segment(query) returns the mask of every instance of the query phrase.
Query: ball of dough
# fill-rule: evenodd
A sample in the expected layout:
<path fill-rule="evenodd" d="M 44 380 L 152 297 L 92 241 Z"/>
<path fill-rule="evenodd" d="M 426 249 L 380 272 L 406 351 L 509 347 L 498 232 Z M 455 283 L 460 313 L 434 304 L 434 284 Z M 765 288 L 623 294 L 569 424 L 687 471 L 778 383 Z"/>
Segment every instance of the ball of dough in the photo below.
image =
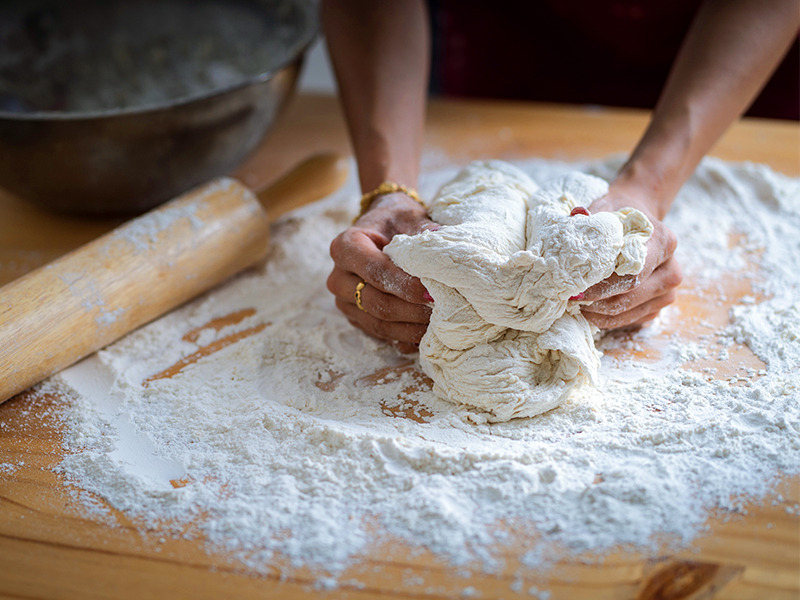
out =
<path fill-rule="evenodd" d="M 622 275 L 639 273 L 643 267 L 652 226 L 645 215 L 634 209 L 569 216 L 575 206 L 587 206 L 609 192 L 605 180 L 576 172 L 539 186 L 521 170 L 501 161 L 483 161 L 470 164 L 441 189 L 428 208 L 432 219 L 444 226 L 412 236 L 398 235 L 383 249 L 400 268 L 420 278 L 435 300 L 430 325 L 420 345 L 420 362 L 439 396 L 485 413 L 475 420 L 501 421 L 540 414 L 561 404 L 579 386 L 596 381 L 600 354 L 594 346 L 593 329 L 570 299 L 615 272 Z"/>

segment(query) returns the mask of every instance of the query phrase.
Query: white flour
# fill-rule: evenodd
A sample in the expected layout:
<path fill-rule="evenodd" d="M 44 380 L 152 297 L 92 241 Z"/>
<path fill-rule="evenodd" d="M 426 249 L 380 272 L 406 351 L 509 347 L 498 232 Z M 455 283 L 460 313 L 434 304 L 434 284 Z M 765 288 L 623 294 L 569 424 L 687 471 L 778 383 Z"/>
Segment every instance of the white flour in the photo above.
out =
<path fill-rule="evenodd" d="M 798 311 L 800 292 L 800 180 L 783 177 L 764 167 L 707 160 L 681 194 L 667 223 L 680 238 L 679 256 L 687 275 L 684 294 L 702 292 L 711 317 L 691 317 L 672 306 L 654 326 L 631 337 L 607 336 L 599 388 L 544 415 L 500 424 L 471 425 L 457 407 L 435 399 L 418 373 L 406 367 L 407 359 L 349 326 L 324 287 L 329 268 L 328 243 L 350 221 L 358 197 L 355 181 L 333 196 L 286 218 L 275 228 L 273 250 L 264 266 L 241 276 L 124 339 L 53 380 L 78 392 L 79 399 L 66 411 L 64 474 L 68 480 L 135 518 L 142 528 L 176 526 L 195 519 L 211 550 L 230 550 L 251 572 L 267 571 L 282 556 L 295 566 L 309 565 L 323 578 L 367 554 L 387 533 L 458 564 L 490 570 L 501 566 L 497 545 L 507 541 L 509 528 L 526 537 L 524 563 L 534 566 L 555 547 L 570 552 L 603 551 L 619 545 L 689 544 L 714 506 L 736 510 L 744 499 L 764 496 L 779 476 L 800 471 L 800 393 Z M 609 179 L 620 165 L 618 158 L 575 165 L 534 160 L 518 164 L 539 182 L 577 168 Z M 752 286 L 732 310 L 730 326 L 721 329 L 711 321 L 734 300 L 720 297 L 716 281 L 731 276 Z M 458 170 L 447 166 L 425 175 L 421 188 L 428 198 Z M 722 370 L 738 364 L 739 341 L 748 345 L 766 364 L 730 373 Z M 187 357 L 212 344 L 220 350 L 193 363 Z M 188 332 L 233 312 L 236 316 L 182 338 Z M 153 378 L 182 359 L 173 377 Z M 654 348 L 654 358 L 635 358 L 639 348 Z M 680 335 L 693 322 L 698 335 Z"/>

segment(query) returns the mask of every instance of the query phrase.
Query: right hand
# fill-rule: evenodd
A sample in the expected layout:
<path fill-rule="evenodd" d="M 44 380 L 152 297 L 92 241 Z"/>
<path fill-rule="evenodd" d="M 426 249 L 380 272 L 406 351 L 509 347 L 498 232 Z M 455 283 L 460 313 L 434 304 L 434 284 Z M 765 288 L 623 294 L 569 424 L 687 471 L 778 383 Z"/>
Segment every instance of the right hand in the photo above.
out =
<path fill-rule="evenodd" d="M 369 210 L 350 227 L 333 240 L 329 250 L 335 264 L 326 285 L 336 298 L 336 305 L 345 315 L 351 324 L 372 336 L 389 342 L 402 353 L 416 352 L 420 341 L 427 328 L 431 313 L 430 304 L 433 300 L 418 278 L 413 277 L 397 267 L 382 250 L 394 235 L 403 233 L 413 235 L 437 225 L 428 218 L 423 206 L 401 193 L 394 193 L 377 198 Z M 361 293 L 362 311 L 356 304 L 355 289 L 362 280 L 366 284 Z"/>
<path fill-rule="evenodd" d="M 581 307 L 584 317 L 602 330 L 608 330 L 641 327 L 656 318 L 661 310 L 676 300 L 678 287 L 681 283 L 682 277 L 680 266 L 673 256 L 677 245 L 677 237 L 655 216 L 646 196 L 624 191 L 612 184 L 609 194 L 590 205 L 592 213 L 605 210 L 612 211 L 629 205 L 644 212 L 652 223 L 654 231 L 647 243 L 647 256 L 643 270 L 637 275 L 620 276 L 615 274 L 586 290 L 581 299 L 592 303 Z"/>

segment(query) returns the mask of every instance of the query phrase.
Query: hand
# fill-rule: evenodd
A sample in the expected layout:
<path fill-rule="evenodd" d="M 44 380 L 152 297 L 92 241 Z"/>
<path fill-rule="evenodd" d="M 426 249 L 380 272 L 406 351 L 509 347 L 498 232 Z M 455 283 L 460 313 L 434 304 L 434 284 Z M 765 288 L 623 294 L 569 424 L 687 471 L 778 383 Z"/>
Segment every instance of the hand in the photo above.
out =
<path fill-rule="evenodd" d="M 403 194 L 398 193 L 382 196 L 375 200 L 372 207 L 354 224 L 333 240 L 330 250 L 335 266 L 327 281 L 327 286 L 336 298 L 336 305 L 347 317 L 350 323 L 374 337 L 390 342 L 400 351 L 406 353 L 416 352 L 420 341 L 427 328 L 431 313 L 429 305 L 433 300 L 418 278 L 409 275 L 396 266 L 381 250 L 397 234 L 404 233 L 412 235 L 435 225 L 428 217 L 423 207 Z M 355 291 L 361 281 L 367 283 L 361 293 L 362 311 L 356 304 Z"/>
<path fill-rule="evenodd" d="M 586 319 L 601 329 L 608 330 L 641 326 L 655 319 L 661 309 L 675 301 L 682 276 L 680 267 L 673 256 L 677 243 L 677 237 L 657 219 L 644 201 L 635 195 L 615 190 L 613 184 L 609 194 L 591 205 L 591 213 L 631 206 L 643 211 L 653 224 L 654 231 L 647 245 L 647 256 L 643 270 L 637 275 L 620 276 L 615 274 L 585 291 L 582 299 L 593 303 L 582 307 L 582 312 Z"/>

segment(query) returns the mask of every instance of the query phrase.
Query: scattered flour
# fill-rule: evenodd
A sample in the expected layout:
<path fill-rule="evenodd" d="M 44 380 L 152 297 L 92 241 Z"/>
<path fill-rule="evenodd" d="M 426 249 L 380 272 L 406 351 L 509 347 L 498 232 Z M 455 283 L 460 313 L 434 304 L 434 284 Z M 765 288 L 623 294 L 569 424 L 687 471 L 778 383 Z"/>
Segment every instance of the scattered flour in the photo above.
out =
<path fill-rule="evenodd" d="M 457 565 L 490 570 L 503 567 L 498 548 L 516 536 L 526 540 L 523 564 L 538 565 L 556 548 L 576 552 L 691 543 L 713 507 L 737 511 L 745 499 L 764 496 L 780 475 L 800 472 L 800 371 L 798 363 L 798 299 L 800 295 L 800 182 L 756 165 L 732 165 L 708 158 L 680 194 L 667 223 L 680 238 L 679 256 L 687 276 L 686 293 L 702 287 L 710 304 L 719 278 L 752 273 L 751 299 L 734 305 L 728 327 L 698 326 L 705 340 L 681 335 L 692 317 L 671 306 L 653 326 L 631 337 L 606 336 L 598 388 L 535 418 L 495 424 L 472 424 L 464 409 L 437 399 L 413 363 L 348 325 L 325 289 L 329 241 L 346 226 L 355 210 L 356 182 L 325 200 L 285 217 L 274 229 L 274 246 L 265 263 L 130 335 L 51 380 L 47 385 L 71 388 L 76 399 L 65 415 L 65 456 L 59 468 L 67 480 L 148 527 L 181 532 L 186 522 L 196 522 L 211 551 L 228 550 L 251 572 L 267 572 L 275 564 L 313 567 L 327 589 L 340 571 L 388 536 L 431 551 Z M 532 160 L 516 164 L 538 182 L 576 169 L 610 179 L 621 158 L 576 164 Z M 712 374 L 725 365 L 719 347 L 734 352 L 743 341 L 765 362 L 764 369 L 734 378 Z M 459 170 L 448 166 L 429 171 L 420 187 L 427 198 Z M 656 359 L 636 358 L 635 350 L 652 347 L 657 339 L 666 340 Z M 694 368 L 685 361 L 704 358 L 712 367 Z"/>

